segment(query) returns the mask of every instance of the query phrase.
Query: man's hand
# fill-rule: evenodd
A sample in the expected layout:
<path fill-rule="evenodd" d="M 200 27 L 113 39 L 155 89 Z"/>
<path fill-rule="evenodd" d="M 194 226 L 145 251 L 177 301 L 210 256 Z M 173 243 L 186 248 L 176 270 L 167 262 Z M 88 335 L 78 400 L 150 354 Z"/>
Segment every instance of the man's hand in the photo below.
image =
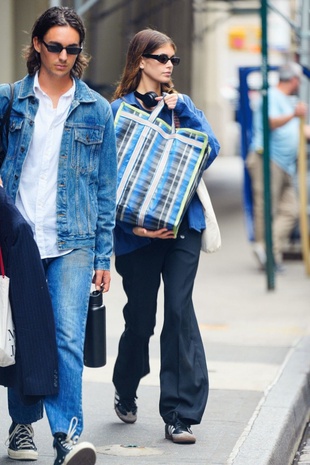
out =
<path fill-rule="evenodd" d="M 95 274 L 92 281 L 95 286 L 95 289 L 103 292 L 104 293 L 109 291 L 111 278 L 110 271 L 108 270 L 95 270 Z"/>
<path fill-rule="evenodd" d="M 295 111 L 294 113 L 296 117 L 302 117 L 306 116 L 307 112 L 307 106 L 303 101 L 302 103 L 301 101 L 297 103 L 295 107 Z"/>

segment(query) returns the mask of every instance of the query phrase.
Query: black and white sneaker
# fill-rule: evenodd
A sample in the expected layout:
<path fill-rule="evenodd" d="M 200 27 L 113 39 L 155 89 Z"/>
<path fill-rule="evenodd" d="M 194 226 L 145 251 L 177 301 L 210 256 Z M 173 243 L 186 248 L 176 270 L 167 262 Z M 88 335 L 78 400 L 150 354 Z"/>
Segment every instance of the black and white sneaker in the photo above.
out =
<path fill-rule="evenodd" d="M 71 422 L 68 433 L 56 433 L 54 436 L 54 440 L 53 445 L 55 453 L 55 458 L 54 465 L 94 465 L 96 461 L 96 449 L 91 443 L 87 442 L 82 442 L 78 444 L 77 443 L 78 438 L 73 436 L 76 428 L 78 418 L 74 417 Z"/>
<path fill-rule="evenodd" d="M 122 398 L 121 398 L 117 392 L 115 392 L 114 407 L 117 415 L 123 422 L 128 423 L 132 423 L 136 422 L 137 418 L 137 407 L 136 403 L 135 398 L 128 399 Z"/>
<path fill-rule="evenodd" d="M 174 443 L 181 444 L 193 444 L 196 442 L 196 438 L 192 432 L 189 425 L 184 423 L 177 418 L 173 424 L 165 424 L 165 438 L 170 440 Z"/>
<path fill-rule="evenodd" d="M 38 459 L 38 452 L 33 440 L 34 432 L 31 424 L 17 424 L 13 422 L 9 430 L 9 437 L 6 442 L 8 446 L 8 455 L 11 459 L 25 461 L 34 461 Z"/>

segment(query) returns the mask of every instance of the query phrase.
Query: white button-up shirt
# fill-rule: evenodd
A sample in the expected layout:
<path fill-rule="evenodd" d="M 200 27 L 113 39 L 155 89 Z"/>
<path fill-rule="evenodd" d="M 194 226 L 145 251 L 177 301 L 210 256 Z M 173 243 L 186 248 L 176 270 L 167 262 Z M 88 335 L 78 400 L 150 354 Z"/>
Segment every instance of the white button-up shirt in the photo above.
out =
<path fill-rule="evenodd" d="M 34 132 L 27 156 L 24 162 L 16 202 L 17 207 L 31 227 L 42 258 L 49 258 L 62 255 L 57 246 L 56 215 L 56 202 L 57 184 L 58 164 L 63 128 L 75 91 L 75 85 L 74 80 L 71 89 L 60 97 L 57 107 L 53 108 L 51 99 L 40 87 L 37 73 L 35 77 L 34 86 L 35 95 L 39 100 L 39 106 L 34 123 Z"/>

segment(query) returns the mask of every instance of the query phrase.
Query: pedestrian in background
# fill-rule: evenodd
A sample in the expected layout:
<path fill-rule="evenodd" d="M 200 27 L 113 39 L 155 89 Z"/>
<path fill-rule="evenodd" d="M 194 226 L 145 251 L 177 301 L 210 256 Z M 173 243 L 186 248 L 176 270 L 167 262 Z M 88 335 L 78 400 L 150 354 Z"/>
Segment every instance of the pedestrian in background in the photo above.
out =
<path fill-rule="evenodd" d="M 93 465 L 97 459 L 94 446 L 87 442 L 76 443 L 83 430 L 82 394 L 83 351 L 86 321 L 92 280 L 97 289 L 108 292 L 110 284 L 110 257 L 112 253 L 112 232 L 114 227 L 116 188 L 116 156 L 115 135 L 111 108 L 106 100 L 80 80 L 89 62 L 83 51 L 85 29 L 82 20 L 72 9 L 64 7 L 52 7 L 43 13 L 34 24 L 30 44 L 25 51 L 28 73 L 24 79 L 15 83 L 14 98 L 11 116 L 7 154 L 0 173 L 4 188 L 32 229 L 42 258 L 52 302 L 55 320 L 59 370 L 59 395 L 45 397 L 44 404 L 54 441 L 55 465 Z M 12 421 L 9 433 L 8 456 L 17 460 L 35 460 L 38 454 L 33 439 L 32 423 L 42 418 L 42 403 L 38 403 L 24 407 L 16 390 L 9 389 L 9 411 Z M 9 99 L 9 85 L 1 85 L 0 90 L 0 117 L 4 115 Z"/>
<path fill-rule="evenodd" d="M 307 110 L 306 105 L 292 97 L 298 94 L 302 72 L 301 66 L 295 62 L 291 62 L 279 67 L 279 83 L 275 86 L 268 89 L 268 107 L 270 138 L 270 157 L 273 235 L 273 252 L 276 272 L 283 272 L 283 252 L 297 221 L 299 213 L 298 199 L 294 182 L 298 154 L 300 127 L 300 117 L 306 116 Z M 253 251 L 259 263 L 260 268 L 264 270 L 266 262 L 265 239 L 264 212 L 263 152 L 263 133 L 262 98 L 260 98 L 254 111 L 253 118 L 253 138 L 250 152 L 246 160 L 246 165 L 250 173 L 253 196 L 255 241 L 253 245 Z M 305 137 L 310 137 L 310 127 L 305 125 Z"/>
<path fill-rule="evenodd" d="M 193 287 L 199 261 L 202 231 L 206 227 L 201 203 L 196 194 L 189 205 L 175 239 L 173 233 L 165 228 L 154 231 L 117 221 L 115 229 L 115 263 L 117 272 L 121 275 L 125 292 L 128 300 L 124 308 L 125 329 L 120 339 L 118 353 L 112 378 L 116 389 L 115 400 L 115 412 L 126 423 L 134 423 L 137 418 L 137 391 L 141 378 L 149 373 L 149 341 L 154 331 L 157 306 L 157 295 L 162 277 L 164 288 L 164 322 L 160 338 L 161 350 L 160 389 L 159 412 L 165 424 L 165 437 L 176 443 L 192 444 L 196 441 L 190 426 L 201 422 L 208 396 L 208 375 L 203 345 L 196 318 L 192 300 Z M 163 97 L 165 105 L 159 116 L 171 126 L 173 109 L 181 127 L 187 127 L 208 133 L 211 152 L 207 164 L 207 168 L 218 155 L 219 145 L 202 111 L 198 110 L 188 96 L 177 92 L 173 87 L 172 76 L 174 68 L 181 61 L 176 55 L 176 46 L 171 38 L 156 30 L 145 29 L 135 35 L 129 45 L 126 62 L 121 80 L 115 92 L 112 107 L 115 116 L 120 105 L 124 101 L 145 111 L 151 111 Z"/>

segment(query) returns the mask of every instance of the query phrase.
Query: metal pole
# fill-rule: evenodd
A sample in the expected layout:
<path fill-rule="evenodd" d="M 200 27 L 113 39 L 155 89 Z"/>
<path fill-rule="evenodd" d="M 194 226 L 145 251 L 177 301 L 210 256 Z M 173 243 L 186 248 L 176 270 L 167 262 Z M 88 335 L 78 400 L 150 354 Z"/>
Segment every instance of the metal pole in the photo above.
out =
<path fill-rule="evenodd" d="M 300 142 L 299 146 L 298 169 L 299 188 L 300 208 L 300 230 L 302 250 L 303 259 L 305 266 L 306 274 L 310 277 L 310 244 L 309 237 L 310 237 L 308 221 L 308 203 L 307 180 L 307 154 L 305 137 L 304 132 L 305 118 L 301 118 L 300 123 Z"/>
<path fill-rule="evenodd" d="M 268 52 L 267 29 L 267 0 L 261 0 L 261 14 L 262 36 L 262 76 L 263 84 L 262 88 L 263 104 L 263 139 L 264 143 L 263 158 L 264 186 L 264 213 L 266 253 L 267 259 L 266 265 L 267 285 L 268 290 L 272 290 L 275 288 L 274 277 L 274 261 L 272 249 L 272 227 L 271 206 L 272 202 L 270 184 L 270 163 L 269 140 L 268 104 Z"/>
<path fill-rule="evenodd" d="M 49 0 L 49 7 L 60 7 L 62 5 L 62 1 L 60 0 Z"/>
<path fill-rule="evenodd" d="M 80 5 L 79 6 L 76 10 L 79 15 L 82 16 L 93 6 L 99 1 L 97 0 L 87 0 L 86 2 Z M 80 3 L 79 1 L 78 3 Z"/>

